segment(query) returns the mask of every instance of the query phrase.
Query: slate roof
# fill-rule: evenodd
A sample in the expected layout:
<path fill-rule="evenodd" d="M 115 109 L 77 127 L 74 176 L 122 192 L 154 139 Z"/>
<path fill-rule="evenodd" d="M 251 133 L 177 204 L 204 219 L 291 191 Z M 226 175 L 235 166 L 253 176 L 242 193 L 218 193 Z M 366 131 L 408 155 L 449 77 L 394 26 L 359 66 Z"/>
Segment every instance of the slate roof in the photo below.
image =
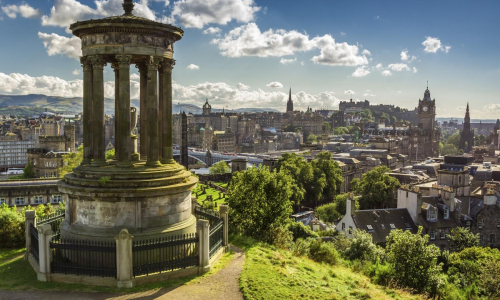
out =
<path fill-rule="evenodd" d="M 445 228 L 453 228 L 461 225 L 455 220 L 452 211 L 449 215 L 449 219 L 444 219 L 444 214 L 442 209 L 438 209 L 438 214 L 437 221 L 432 222 L 427 220 L 426 212 L 423 209 L 422 212 L 418 217 L 418 222 L 426 228 L 432 229 Z M 423 202 L 427 203 L 435 207 L 438 207 L 438 204 L 442 203 L 438 197 L 422 197 Z M 462 202 L 462 211 L 464 206 Z"/>
<path fill-rule="evenodd" d="M 405 208 L 391 208 L 389 209 L 359 210 L 354 213 L 353 219 L 358 229 L 364 230 L 371 234 L 374 243 L 385 243 L 387 237 L 391 231 L 396 229 L 409 230 L 413 233 L 417 233 L 418 228 L 413 221 L 407 209 Z"/>

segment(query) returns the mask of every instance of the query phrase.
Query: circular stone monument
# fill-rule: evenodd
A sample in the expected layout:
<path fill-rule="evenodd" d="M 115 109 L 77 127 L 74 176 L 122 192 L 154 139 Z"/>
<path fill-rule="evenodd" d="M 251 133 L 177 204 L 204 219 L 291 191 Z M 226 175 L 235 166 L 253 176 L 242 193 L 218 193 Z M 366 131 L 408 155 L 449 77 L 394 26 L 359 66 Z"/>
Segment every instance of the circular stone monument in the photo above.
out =
<path fill-rule="evenodd" d="M 61 228 L 61 238 L 97 240 L 112 240 L 125 227 L 137 239 L 145 239 L 196 232 L 196 219 L 191 210 L 191 190 L 196 186 L 198 179 L 173 160 L 172 90 L 173 44 L 182 38 L 184 32 L 179 28 L 134 16 L 132 0 L 125 0 L 123 6 L 125 13 L 119 16 L 73 23 L 69 29 L 82 40 L 82 61 L 84 83 L 83 108 L 83 134 L 84 158 L 81 165 L 76 168 L 59 183 L 59 190 L 67 194 L 66 216 Z M 115 157 L 112 161 L 105 158 L 104 90 L 103 69 L 109 62 L 115 71 Z M 137 119 L 136 109 L 130 106 L 130 64 L 136 64 L 140 74 L 140 153 L 137 152 L 137 137 L 131 134 Z"/>

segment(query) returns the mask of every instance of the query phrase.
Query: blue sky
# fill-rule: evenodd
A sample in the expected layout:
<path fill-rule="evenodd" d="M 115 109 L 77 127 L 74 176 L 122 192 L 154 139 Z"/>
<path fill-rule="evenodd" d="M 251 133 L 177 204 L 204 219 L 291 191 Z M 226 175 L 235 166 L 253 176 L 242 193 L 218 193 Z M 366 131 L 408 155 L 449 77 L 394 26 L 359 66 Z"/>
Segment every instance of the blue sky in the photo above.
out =
<path fill-rule="evenodd" d="M 438 117 L 463 116 L 466 103 L 470 101 L 472 118 L 497 118 L 500 110 L 500 62 L 499 55 L 500 1 L 305 1 L 213 0 L 144 0 L 138 1 L 134 14 L 183 27 L 185 37 L 176 44 L 174 56 L 177 62 L 174 72 L 174 101 L 200 105 L 206 97 L 216 107 L 268 107 L 284 110 L 289 86 L 297 108 L 338 107 L 338 102 L 352 97 L 361 100 L 367 99 L 373 103 L 394 104 L 409 108 L 415 107 L 423 94 L 428 79 L 432 97 L 436 98 Z M 30 0 L 24 1 L 0 0 L 0 36 L 3 42 L 0 48 L 0 94 L 39 93 L 62 96 L 81 96 L 82 86 L 79 60 L 79 41 L 67 31 L 68 24 L 78 20 L 121 14 L 121 0 L 88 1 L 84 0 Z M 107 96 L 112 97 L 113 73 L 108 65 L 105 76 Z M 137 95 L 137 77 L 132 75 L 132 96 Z"/>

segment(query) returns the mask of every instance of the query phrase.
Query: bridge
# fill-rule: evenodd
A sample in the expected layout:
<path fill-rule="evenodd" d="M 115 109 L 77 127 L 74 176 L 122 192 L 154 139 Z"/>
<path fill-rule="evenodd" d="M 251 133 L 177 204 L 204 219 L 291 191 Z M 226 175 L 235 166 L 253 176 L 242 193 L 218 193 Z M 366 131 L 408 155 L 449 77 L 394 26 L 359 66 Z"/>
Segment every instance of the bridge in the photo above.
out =
<path fill-rule="evenodd" d="M 247 159 L 248 163 L 255 165 L 263 164 L 263 159 L 253 155 L 233 154 L 229 154 L 225 153 L 225 154 L 213 151 L 215 152 L 211 152 L 212 156 L 212 164 L 214 164 L 221 161 L 225 161 L 229 163 L 233 159 Z M 188 154 L 189 158 L 198 161 L 200 161 L 206 164 L 207 160 L 206 151 L 188 150 Z M 173 150 L 174 157 L 178 157 L 180 154 L 180 150 Z"/>

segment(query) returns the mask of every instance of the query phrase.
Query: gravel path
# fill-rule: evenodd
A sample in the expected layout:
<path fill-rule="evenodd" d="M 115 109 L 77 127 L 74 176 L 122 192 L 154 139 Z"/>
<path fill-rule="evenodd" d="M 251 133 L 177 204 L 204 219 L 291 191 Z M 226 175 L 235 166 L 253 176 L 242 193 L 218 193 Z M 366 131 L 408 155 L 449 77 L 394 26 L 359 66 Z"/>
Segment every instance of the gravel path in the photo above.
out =
<path fill-rule="evenodd" d="M 49 292 L 41 291 L 0 291 L 0 300 L 68 300 L 129 300 L 133 299 L 150 300 L 156 299 L 197 300 L 244 300 L 239 288 L 239 284 L 238 280 L 243 268 L 245 257 L 244 251 L 236 247 L 231 245 L 231 249 L 235 253 L 233 259 L 227 263 L 226 267 L 220 270 L 215 274 L 198 279 L 196 282 L 175 288 L 156 289 L 138 293 L 128 294 L 97 293 L 75 292 L 65 292 L 53 291 Z"/>

